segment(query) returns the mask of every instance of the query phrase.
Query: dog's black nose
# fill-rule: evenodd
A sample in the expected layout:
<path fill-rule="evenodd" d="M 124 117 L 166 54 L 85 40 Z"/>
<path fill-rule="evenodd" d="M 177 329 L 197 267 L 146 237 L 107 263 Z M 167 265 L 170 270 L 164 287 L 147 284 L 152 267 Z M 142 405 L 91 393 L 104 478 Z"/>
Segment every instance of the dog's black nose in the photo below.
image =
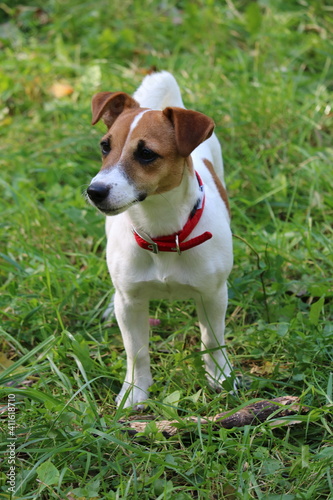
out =
<path fill-rule="evenodd" d="M 87 192 L 88 195 L 91 200 L 96 203 L 99 203 L 105 200 L 109 193 L 110 187 L 104 184 L 105 183 L 98 182 L 94 182 L 88 187 Z"/>

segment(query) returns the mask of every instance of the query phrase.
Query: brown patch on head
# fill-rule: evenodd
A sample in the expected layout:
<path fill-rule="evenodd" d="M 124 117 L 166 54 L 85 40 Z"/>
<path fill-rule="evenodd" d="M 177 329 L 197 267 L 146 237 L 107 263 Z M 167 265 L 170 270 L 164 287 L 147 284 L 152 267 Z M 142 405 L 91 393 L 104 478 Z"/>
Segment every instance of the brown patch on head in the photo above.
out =
<path fill-rule="evenodd" d="M 161 111 L 148 110 L 139 120 L 137 125 L 132 131 L 130 135 L 123 155 L 126 172 L 130 178 L 132 178 L 137 186 L 148 188 L 150 194 L 160 194 L 168 191 L 180 185 L 183 175 L 186 163 L 183 157 L 178 152 L 176 147 L 174 131 L 169 121 Z M 150 162 L 144 163 L 140 160 L 140 148 L 154 152 L 157 156 L 155 160 Z"/>
<path fill-rule="evenodd" d="M 228 200 L 228 198 L 226 190 L 221 181 L 215 172 L 213 164 L 207 159 L 203 159 L 203 161 L 212 176 L 217 189 L 221 197 L 225 204 L 228 211 L 230 217 L 230 208 Z"/>

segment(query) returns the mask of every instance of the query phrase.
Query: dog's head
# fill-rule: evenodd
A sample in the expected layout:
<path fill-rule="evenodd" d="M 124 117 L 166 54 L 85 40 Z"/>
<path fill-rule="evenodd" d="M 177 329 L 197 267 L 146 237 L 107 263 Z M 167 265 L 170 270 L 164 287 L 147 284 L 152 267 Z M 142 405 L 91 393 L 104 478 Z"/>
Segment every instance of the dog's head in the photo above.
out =
<path fill-rule="evenodd" d="M 151 195 L 163 193 L 177 187 L 181 182 L 184 170 L 187 164 L 186 160 L 194 149 L 212 134 L 214 127 L 213 121 L 202 113 L 175 107 L 168 107 L 161 111 L 143 108 L 128 94 L 121 92 L 102 92 L 95 95 L 92 100 L 92 122 L 94 126 L 101 118 L 107 126 L 107 132 L 100 142 L 102 157 L 102 166 L 100 171 L 92 180 L 87 190 L 88 200 L 106 215 L 115 215 L 124 211 L 135 203 L 141 202 Z"/>

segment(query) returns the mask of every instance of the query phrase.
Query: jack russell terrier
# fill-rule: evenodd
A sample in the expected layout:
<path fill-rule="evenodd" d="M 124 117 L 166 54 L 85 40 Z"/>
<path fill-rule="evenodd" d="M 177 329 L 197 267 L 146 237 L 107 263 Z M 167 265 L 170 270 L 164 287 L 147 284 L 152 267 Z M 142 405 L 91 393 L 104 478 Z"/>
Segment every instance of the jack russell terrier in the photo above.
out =
<path fill-rule="evenodd" d="M 153 299 L 195 299 L 200 327 L 203 356 L 208 381 L 211 387 L 220 390 L 222 382 L 231 374 L 231 367 L 225 350 L 224 339 L 225 317 L 227 305 L 227 279 L 232 267 L 233 258 L 229 208 L 223 177 L 223 164 L 220 143 L 213 132 L 214 123 L 210 118 L 198 112 L 185 109 L 177 82 L 169 72 L 163 72 L 147 75 L 133 97 L 123 92 L 102 92 L 92 96 L 92 125 L 103 119 L 108 131 L 100 143 L 103 160 L 101 170 L 92 180 L 87 190 L 88 200 L 106 216 L 107 252 L 107 263 L 115 290 L 114 303 L 116 319 L 120 328 L 127 356 L 127 373 L 117 400 L 118 405 L 138 407 L 148 396 L 148 389 L 153 382 L 150 369 L 149 346 L 149 301 Z"/>

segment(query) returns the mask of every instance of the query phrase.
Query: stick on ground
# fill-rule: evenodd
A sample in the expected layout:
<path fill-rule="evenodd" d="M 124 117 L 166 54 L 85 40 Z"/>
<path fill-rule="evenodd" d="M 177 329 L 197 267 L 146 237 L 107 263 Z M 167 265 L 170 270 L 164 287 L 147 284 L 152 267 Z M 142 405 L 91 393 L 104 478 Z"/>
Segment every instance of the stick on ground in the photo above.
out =
<path fill-rule="evenodd" d="M 188 430 L 186 423 L 193 423 L 198 422 L 200 418 L 200 425 L 204 425 L 213 422 L 216 428 L 221 427 L 229 429 L 236 427 L 241 427 L 247 425 L 254 425 L 267 420 L 270 416 L 279 417 L 279 418 L 300 413 L 308 412 L 308 408 L 299 406 L 299 398 L 292 396 L 283 396 L 269 400 L 263 400 L 250 404 L 235 412 L 231 410 L 220 413 L 212 417 L 203 418 L 194 416 L 188 417 L 182 420 L 168 420 L 156 421 L 153 415 L 146 415 L 143 420 L 135 416 L 127 420 L 118 421 L 125 426 L 127 431 L 133 435 L 145 431 L 146 427 L 151 421 L 155 421 L 157 429 L 167 437 L 171 437 L 180 432 Z"/>

